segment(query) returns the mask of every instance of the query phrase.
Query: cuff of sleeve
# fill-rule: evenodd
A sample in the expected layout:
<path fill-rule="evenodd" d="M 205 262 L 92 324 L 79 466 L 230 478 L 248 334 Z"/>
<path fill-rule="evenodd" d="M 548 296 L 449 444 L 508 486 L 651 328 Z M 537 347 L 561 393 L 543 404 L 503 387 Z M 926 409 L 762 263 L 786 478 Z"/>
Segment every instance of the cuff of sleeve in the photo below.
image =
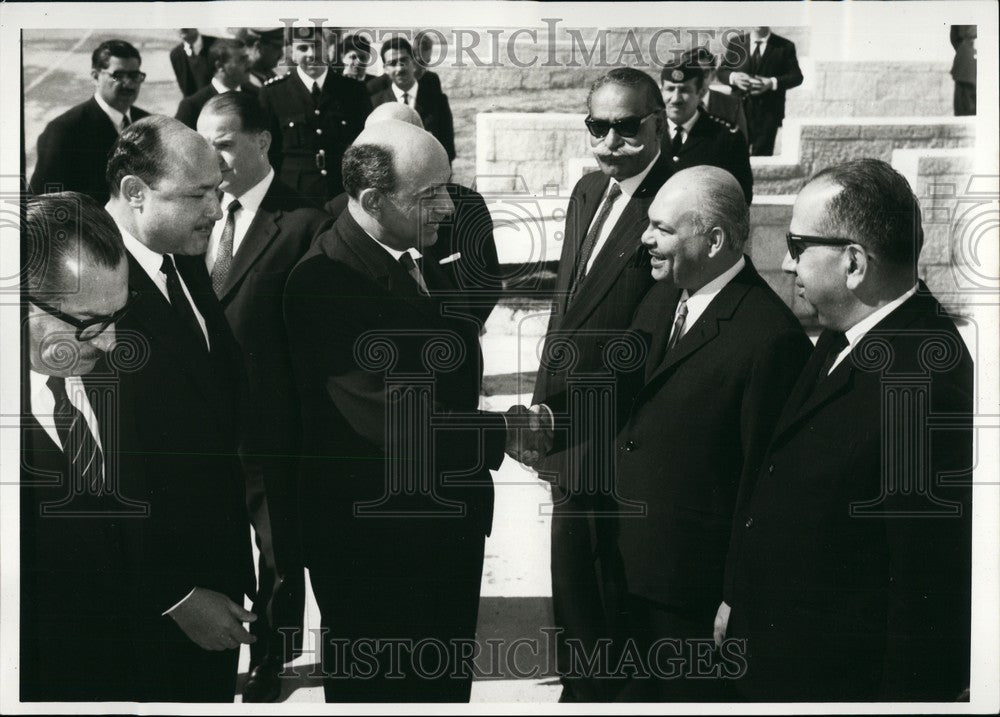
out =
<path fill-rule="evenodd" d="M 539 408 L 543 410 L 548 420 L 548 427 L 550 431 L 554 431 L 554 414 L 550 407 L 546 403 L 538 404 Z"/>
<path fill-rule="evenodd" d="M 771 76 L 770 81 L 772 90 L 776 91 L 778 88 L 778 82 L 777 78 Z"/>
<path fill-rule="evenodd" d="M 161 614 L 162 617 L 168 615 L 178 607 L 190 597 L 197 588 L 192 588 L 192 590 L 183 598 Z"/>

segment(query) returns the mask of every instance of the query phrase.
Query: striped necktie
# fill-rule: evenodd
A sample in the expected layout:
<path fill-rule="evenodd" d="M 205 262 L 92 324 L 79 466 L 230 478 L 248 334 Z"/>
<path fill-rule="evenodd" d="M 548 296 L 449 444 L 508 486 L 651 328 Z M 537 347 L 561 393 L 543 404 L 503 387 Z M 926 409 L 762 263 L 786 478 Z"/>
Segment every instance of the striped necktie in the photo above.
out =
<path fill-rule="evenodd" d="M 68 396 L 64 377 L 50 376 L 46 383 L 55 398 L 53 417 L 66 461 L 67 473 L 72 485 L 81 485 L 89 489 L 91 493 L 98 493 L 102 487 L 104 474 L 104 458 L 96 440 L 82 412 L 74 406 Z"/>

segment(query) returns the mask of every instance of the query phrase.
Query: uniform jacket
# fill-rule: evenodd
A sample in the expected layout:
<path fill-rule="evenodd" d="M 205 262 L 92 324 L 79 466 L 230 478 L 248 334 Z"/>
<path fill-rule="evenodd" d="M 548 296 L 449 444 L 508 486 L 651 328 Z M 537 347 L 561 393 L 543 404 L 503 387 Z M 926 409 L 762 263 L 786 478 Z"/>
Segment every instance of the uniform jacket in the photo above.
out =
<path fill-rule="evenodd" d="M 272 140 L 269 158 L 280 179 L 319 206 L 342 191 L 341 164 L 343 153 L 359 134 L 372 106 L 363 85 L 331 72 L 325 78 L 318 106 L 314 104 L 310 92 L 294 70 L 286 75 L 270 80 L 260 91 L 260 99 L 268 119 Z"/>
<path fill-rule="evenodd" d="M 743 483 L 726 574 L 726 599 L 732 607 L 730 637 L 747 640 L 748 675 L 734 684 L 743 696 L 753 699 L 793 700 L 955 700 L 969 680 L 973 362 L 954 324 L 921 282 L 919 292 L 881 321 L 811 393 L 830 336 L 824 332 L 781 416 L 756 479 Z"/>
<path fill-rule="evenodd" d="M 581 481 L 605 480 L 600 465 L 606 465 L 609 456 L 590 456 L 591 450 L 601 451 L 610 450 L 601 440 L 591 446 L 591 438 L 598 427 L 592 418 L 568 416 L 569 409 L 568 381 L 603 384 L 619 369 L 618 346 L 638 304 L 653 283 L 648 252 L 639 241 L 648 224 L 648 208 L 659 189 L 670 175 L 669 158 L 661 154 L 614 227 L 590 270 L 570 300 L 569 293 L 578 253 L 610 180 L 601 171 L 587 174 L 577 182 L 571 195 L 557 279 L 553 312 L 549 322 L 534 391 L 533 403 L 545 403 L 557 414 L 562 414 L 581 431 L 569 450 L 557 450 L 544 461 L 539 474 L 571 491 L 579 490 Z M 625 414 L 630 399 L 619 391 L 614 400 L 614 411 L 602 412 L 612 423 L 599 427 L 613 436 Z M 570 471 L 570 462 L 577 466 L 592 465 L 593 469 Z M 627 346 L 635 343 L 625 336 Z"/>
<path fill-rule="evenodd" d="M 209 50 L 217 38 L 210 36 L 201 35 L 202 45 L 201 52 L 192 57 L 188 57 L 185 51 L 183 42 L 172 48 L 169 55 L 170 60 L 179 88 L 185 97 L 192 95 L 200 89 L 210 84 L 215 71 L 209 56 Z"/>
<path fill-rule="evenodd" d="M 418 91 L 414 108 L 420 116 L 425 129 L 435 136 L 444 147 L 450 161 L 456 157 L 454 138 L 453 118 L 447 96 L 442 91 L 437 76 L 429 77 L 430 73 L 425 73 L 418 81 Z M 391 85 L 371 95 L 372 106 L 377 106 L 386 102 L 394 102 L 398 101 L 391 87 Z"/>
<path fill-rule="evenodd" d="M 206 103 L 213 97 L 220 93 L 211 82 L 191 95 L 184 98 L 180 101 L 175 117 L 189 127 L 195 129 L 200 112 Z M 258 90 L 253 84 L 245 83 L 240 90 L 257 96 Z"/>
<path fill-rule="evenodd" d="M 749 160 L 749 151 L 745 137 L 739 131 L 737 126 L 720 117 L 701 110 L 697 119 L 676 158 L 670 157 L 671 174 L 693 166 L 708 165 L 719 167 L 728 171 L 738 180 L 743 190 L 746 201 L 751 203 L 753 195 L 753 177 Z M 672 141 L 668 124 L 661 139 L 661 148 L 669 156 Z"/>
<path fill-rule="evenodd" d="M 102 206 L 108 201 L 109 195 L 106 177 L 106 170 L 109 154 L 119 135 L 111 121 L 92 96 L 51 121 L 39 137 L 37 145 L 37 162 L 29 185 L 35 194 L 46 193 L 46 186 L 54 186 L 50 191 L 78 191 L 89 195 Z M 132 122 L 148 116 L 148 112 L 134 106 L 129 110 Z"/>
<path fill-rule="evenodd" d="M 746 116 L 740 96 L 709 89 L 702 107 L 714 115 L 725 120 L 730 124 L 737 126 L 745 140 L 748 136 L 748 132 Z"/>
<path fill-rule="evenodd" d="M 758 111 L 775 116 L 779 121 L 785 117 L 785 101 L 786 91 L 802 84 L 803 77 L 797 61 L 795 45 L 791 41 L 772 32 L 769 37 L 756 72 L 751 71 L 751 54 L 753 49 L 749 34 L 742 34 L 727 43 L 718 75 L 721 82 L 729 84 L 731 73 L 736 71 L 759 76 L 777 78 L 777 88 L 752 98 Z"/>
<path fill-rule="evenodd" d="M 629 592 L 671 607 L 696 607 L 699 614 L 713 609 L 722 599 L 723 573 L 737 493 L 742 479 L 755 473 L 783 405 L 813 347 L 794 315 L 747 261 L 746 265 L 720 292 L 670 352 L 664 355 L 681 291 L 665 280 L 657 283 L 643 298 L 631 327 L 648 347 L 648 358 L 628 418 L 616 440 L 619 495 L 626 502 L 626 516 L 619 521 L 619 541 Z"/>

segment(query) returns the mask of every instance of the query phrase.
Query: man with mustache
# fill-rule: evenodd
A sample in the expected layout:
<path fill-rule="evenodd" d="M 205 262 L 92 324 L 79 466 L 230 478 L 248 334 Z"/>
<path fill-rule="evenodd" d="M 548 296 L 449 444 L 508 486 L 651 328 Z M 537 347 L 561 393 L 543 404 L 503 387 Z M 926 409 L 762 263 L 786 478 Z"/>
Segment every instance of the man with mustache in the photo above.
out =
<path fill-rule="evenodd" d="M 106 203 L 109 197 L 105 174 L 108 155 L 120 132 L 131 123 L 150 114 L 134 105 L 146 75 L 140 70 L 141 58 L 137 48 L 121 40 L 109 40 L 100 44 L 93 52 L 91 73 L 95 86 L 94 96 L 53 119 L 39 137 L 37 144 L 37 162 L 29 185 L 35 194 L 65 191 L 78 191 L 89 195 L 100 205 Z"/>
<path fill-rule="evenodd" d="M 120 372 L 119 399 L 130 430 L 121 442 L 124 454 L 137 457 L 138 467 L 126 476 L 125 492 L 148 501 L 150 515 L 133 526 L 139 534 L 131 544 L 137 593 L 133 606 L 137 649 L 135 698 L 142 701 L 232 702 L 234 696 L 239 646 L 255 640 L 241 624 L 257 617 L 242 608 L 243 598 L 255 589 L 243 472 L 237 456 L 241 399 L 245 382 L 241 353 L 210 283 L 203 258 L 215 222 L 221 218 L 219 159 L 207 141 L 175 119 L 154 115 L 125 129 L 112 151 L 107 171 L 111 195 L 107 208 L 121 231 L 129 261 L 129 285 L 135 296 L 128 315 L 117 325 L 143 338 L 144 360 L 135 370 Z"/>
<path fill-rule="evenodd" d="M 620 417 L 624 419 L 631 397 L 622 389 L 609 399 L 604 423 L 577 407 L 586 402 L 568 399 L 570 385 L 577 396 L 601 390 L 617 368 L 608 347 L 624 333 L 639 302 L 653 283 L 649 255 L 639 241 L 648 223 L 647 208 L 671 172 L 669 158 L 661 153 L 659 140 L 666 123 L 663 100 L 654 79 L 633 68 L 616 68 L 595 81 L 587 98 L 589 141 L 601 171 L 585 175 L 573 188 L 556 285 L 555 307 L 550 319 L 533 401 L 548 406 L 548 412 L 573 425 L 578 440 L 547 457 L 539 468 L 539 475 L 554 485 L 551 554 L 553 605 L 556 626 L 563 629 L 557 654 L 563 685 L 562 702 L 611 700 L 620 684 L 589 673 L 583 666 L 602 640 L 619 634 L 622 590 L 621 567 L 614 548 L 616 500 L 613 476 L 606 466 L 613 463 L 613 441 Z M 571 366 L 561 359 L 568 355 L 576 359 Z M 601 663 L 596 670 L 610 669 Z"/>
<path fill-rule="evenodd" d="M 322 33 L 315 27 L 288 28 L 286 40 L 295 69 L 283 76 L 269 81 L 260 89 L 260 100 L 268 120 L 268 129 L 271 135 L 270 160 L 280 180 L 303 195 L 318 207 L 342 191 L 341 162 L 344 151 L 359 134 L 372 107 L 367 92 L 362 84 L 331 71 L 327 64 Z"/>

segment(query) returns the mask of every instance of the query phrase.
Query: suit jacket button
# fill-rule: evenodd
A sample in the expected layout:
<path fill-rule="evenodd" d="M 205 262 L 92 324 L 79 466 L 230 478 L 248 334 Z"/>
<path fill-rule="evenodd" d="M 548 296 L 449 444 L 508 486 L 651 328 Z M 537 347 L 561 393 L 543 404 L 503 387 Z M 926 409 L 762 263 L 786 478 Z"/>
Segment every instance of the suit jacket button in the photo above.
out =
<path fill-rule="evenodd" d="M 289 122 L 288 126 L 290 127 L 294 127 L 295 122 Z"/>
<path fill-rule="evenodd" d="M 768 471 L 769 475 L 773 475 L 775 468 L 774 464 L 770 464 L 768 468 Z"/>
<path fill-rule="evenodd" d="M 605 342 L 598 342 L 596 346 L 597 350 L 604 350 L 606 345 Z"/>
<path fill-rule="evenodd" d="M 342 125 L 346 125 L 347 124 L 346 120 L 342 120 L 341 123 Z"/>
<path fill-rule="evenodd" d="M 322 129 L 318 128 L 316 130 L 316 134 L 318 135 L 322 135 Z"/>
<path fill-rule="evenodd" d="M 322 176 L 327 176 L 327 171 L 328 170 L 324 169 L 320 171 L 320 172 Z"/>
<path fill-rule="evenodd" d="M 754 521 L 752 517 L 747 519 L 745 523 L 745 527 L 748 529 L 752 528 L 754 524 Z"/>
<path fill-rule="evenodd" d="M 629 440 L 622 446 L 622 450 L 626 452 L 631 452 L 637 447 L 635 441 Z"/>
<path fill-rule="evenodd" d="M 322 114 L 321 113 L 319 109 L 315 109 L 317 110 L 314 110 L 314 114 L 318 116 L 318 115 Z"/>

